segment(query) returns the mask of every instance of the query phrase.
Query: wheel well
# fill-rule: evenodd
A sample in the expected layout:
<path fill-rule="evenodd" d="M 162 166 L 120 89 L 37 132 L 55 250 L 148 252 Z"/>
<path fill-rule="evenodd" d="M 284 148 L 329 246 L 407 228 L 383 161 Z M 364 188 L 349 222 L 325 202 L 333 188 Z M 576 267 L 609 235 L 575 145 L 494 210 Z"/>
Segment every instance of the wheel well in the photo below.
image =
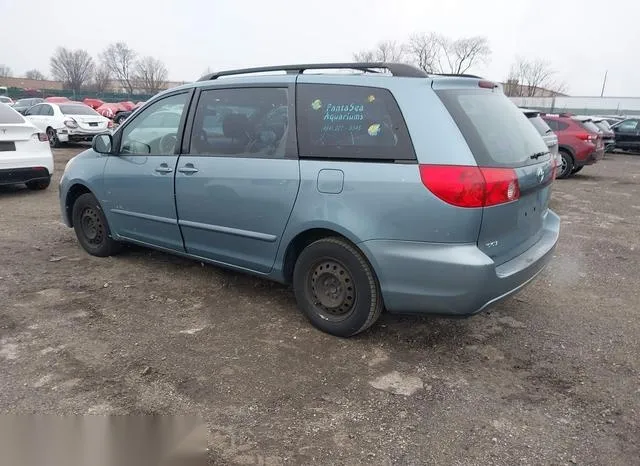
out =
<path fill-rule="evenodd" d="M 82 195 L 91 192 L 86 186 L 79 184 L 74 184 L 69 190 L 67 194 L 65 205 L 66 213 L 70 223 L 73 227 L 73 217 L 72 213 L 73 211 L 73 207 L 77 199 Z"/>
<path fill-rule="evenodd" d="M 353 244 L 348 238 L 330 229 L 316 228 L 299 233 L 288 245 L 283 261 L 283 273 L 286 283 L 291 283 L 293 279 L 293 273 L 296 261 L 299 255 L 306 246 L 320 239 L 328 237 L 339 237 Z"/>
<path fill-rule="evenodd" d="M 560 146 L 558 150 L 560 151 L 558 152 L 564 152 L 571 156 L 572 159 L 575 163 L 575 156 L 572 149 L 566 146 Z"/>

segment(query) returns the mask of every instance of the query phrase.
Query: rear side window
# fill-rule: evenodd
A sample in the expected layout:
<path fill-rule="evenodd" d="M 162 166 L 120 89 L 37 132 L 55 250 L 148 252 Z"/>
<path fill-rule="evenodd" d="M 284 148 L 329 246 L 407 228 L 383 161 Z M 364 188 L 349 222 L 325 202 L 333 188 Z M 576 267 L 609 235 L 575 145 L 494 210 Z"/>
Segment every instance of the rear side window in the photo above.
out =
<path fill-rule="evenodd" d="M 457 124 L 479 165 L 489 167 L 517 167 L 540 162 L 530 157 L 535 154 L 549 151 L 537 130 L 528 120 L 524 113 L 501 92 L 478 89 L 445 89 L 436 92 Z"/>
<path fill-rule="evenodd" d="M 41 108 L 39 115 L 49 116 L 53 116 L 54 114 L 53 108 L 49 105 L 43 105 Z"/>
<path fill-rule="evenodd" d="M 391 93 L 387 89 L 357 86 L 316 84 L 298 84 L 297 89 L 296 109 L 300 157 L 377 160 L 416 160 L 415 154 L 406 125 L 397 103 Z"/>
<path fill-rule="evenodd" d="M 12 108 L 5 104 L 0 104 L 0 124 L 19 124 L 25 122 L 24 118 L 16 111 L 12 109 Z"/>
<path fill-rule="evenodd" d="M 289 97 L 287 88 L 272 87 L 258 88 L 248 88 L 202 90 L 194 119 L 189 154 L 261 158 L 284 158 L 289 134 Z"/>
<path fill-rule="evenodd" d="M 626 120 L 619 124 L 616 128 L 620 131 L 626 132 L 630 132 L 635 131 L 638 125 L 638 121 L 636 120 Z"/>
<path fill-rule="evenodd" d="M 549 126 L 553 131 L 562 131 L 567 129 L 569 125 L 563 122 L 553 119 L 544 119 L 544 120 Z"/>
<path fill-rule="evenodd" d="M 601 130 L 596 124 L 591 121 L 579 121 L 579 124 L 589 131 L 594 133 L 598 133 L 602 131 Z"/>

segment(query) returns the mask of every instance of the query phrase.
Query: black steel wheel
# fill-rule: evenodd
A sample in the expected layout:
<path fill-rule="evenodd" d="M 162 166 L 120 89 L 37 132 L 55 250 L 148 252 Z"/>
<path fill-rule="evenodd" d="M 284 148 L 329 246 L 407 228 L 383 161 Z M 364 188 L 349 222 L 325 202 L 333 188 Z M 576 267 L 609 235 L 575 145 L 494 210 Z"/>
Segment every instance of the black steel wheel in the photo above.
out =
<path fill-rule="evenodd" d="M 314 326 L 330 334 L 343 337 L 349 337 L 367 329 L 377 320 L 383 309 L 383 302 L 378 281 L 372 268 L 363 253 L 347 240 L 337 237 L 328 237 L 316 241 L 307 246 L 300 254 L 295 265 L 293 279 L 294 291 L 298 305 L 301 310 Z"/>
<path fill-rule="evenodd" d="M 88 193 L 80 196 L 74 203 L 72 213 L 74 230 L 79 241 L 82 246 L 89 254 L 100 257 L 106 257 L 117 253 L 120 249 L 121 245 L 111 237 L 111 233 L 105 216 L 99 204 L 93 194 Z"/>

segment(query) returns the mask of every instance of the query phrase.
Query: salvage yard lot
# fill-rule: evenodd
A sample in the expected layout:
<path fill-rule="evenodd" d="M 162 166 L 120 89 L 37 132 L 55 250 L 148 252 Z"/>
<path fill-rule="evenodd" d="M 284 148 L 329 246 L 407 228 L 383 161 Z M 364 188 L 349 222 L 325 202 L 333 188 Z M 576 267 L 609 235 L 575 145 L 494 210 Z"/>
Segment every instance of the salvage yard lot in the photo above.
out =
<path fill-rule="evenodd" d="M 89 256 L 77 244 L 73 231 L 61 225 L 56 187 L 66 160 L 83 149 L 79 147 L 55 150 L 56 176 L 49 190 L 37 193 L 18 188 L 0 188 L 0 403 L 1 412 L 201 414 L 209 425 L 212 462 L 223 464 L 335 463 L 340 464 L 634 464 L 640 456 L 640 157 L 615 153 L 571 179 L 555 182 L 552 208 L 562 216 L 562 232 L 554 260 L 531 286 L 487 312 L 465 321 L 384 315 L 370 331 L 351 339 L 338 339 L 314 329 L 296 309 L 292 293 L 286 287 L 149 250 L 132 247 L 116 258 L 101 259 Z"/>

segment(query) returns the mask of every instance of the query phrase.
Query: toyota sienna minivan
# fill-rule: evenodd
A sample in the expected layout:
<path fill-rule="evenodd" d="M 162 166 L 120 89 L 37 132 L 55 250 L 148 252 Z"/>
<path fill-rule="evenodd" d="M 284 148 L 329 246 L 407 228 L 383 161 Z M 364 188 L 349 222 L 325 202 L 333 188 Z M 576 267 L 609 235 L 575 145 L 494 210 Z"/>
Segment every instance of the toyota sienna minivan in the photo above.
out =
<path fill-rule="evenodd" d="M 547 207 L 557 164 L 534 126 L 494 83 L 471 75 L 429 75 L 409 65 L 384 63 L 347 63 L 279 66 L 219 72 L 159 94 L 134 113 L 114 132 L 97 135 L 91 148 L 69 161 L 60 183 L 60 203 L 65 224 L 74 228 L 81 246 L 93 256 L 115 255 L 124 243 L 133 243 L 292 285 L 300 309 L 315 326 L 336 336 L 350 336 L 369 328 L 383 312 L 470 316 L 528 284 L 550 260 L 559 235 L 559 217 Z"/>

